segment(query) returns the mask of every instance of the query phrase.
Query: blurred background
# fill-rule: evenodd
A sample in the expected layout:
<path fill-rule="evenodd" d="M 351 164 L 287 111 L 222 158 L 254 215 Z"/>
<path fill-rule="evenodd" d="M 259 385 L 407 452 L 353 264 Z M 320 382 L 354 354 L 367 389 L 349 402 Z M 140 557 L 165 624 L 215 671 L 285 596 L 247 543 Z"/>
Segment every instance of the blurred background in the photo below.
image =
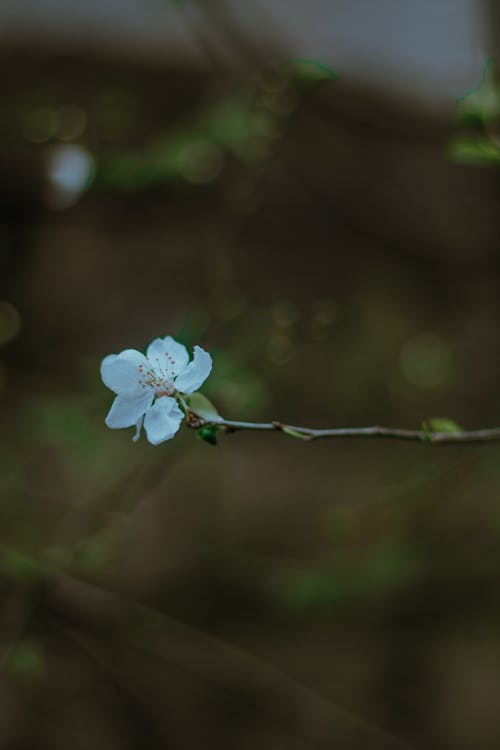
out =
<path fill-rule="evenodd" d="M 306 444 L 278 434 L 239 433 L 222 437 L 214 448 L 186 429 L 159 448 L 103 425 L 113 397 L 99 379 L 101 357 L 169 335 L 211 351 L 215 367 L 203 390 L 227 419 L 278 420 L 315 427 L 382 425 L 418 428 L 424 419 L 449 416 L 467 428 L 500 424 L 499 92 L 493 77 L 499 26 L 498 7 L 478 0 L 312 0 L 308 3 L 213 0 L 1 0 L 0 182 L 0 529 L 1 642 L 0 747 L 11 750 L 134 750 L 138 748 L 304 749 L 314 748 L 496 750 L 500 745 L 500 463 L 498 446 L 442 447 L 357 440 Z"/>

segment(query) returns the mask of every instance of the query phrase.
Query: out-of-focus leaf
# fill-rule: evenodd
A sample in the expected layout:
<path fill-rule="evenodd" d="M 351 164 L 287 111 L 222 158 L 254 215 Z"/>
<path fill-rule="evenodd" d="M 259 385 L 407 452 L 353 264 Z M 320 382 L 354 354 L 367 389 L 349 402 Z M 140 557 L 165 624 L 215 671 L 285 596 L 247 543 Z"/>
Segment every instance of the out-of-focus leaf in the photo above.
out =
<path fill-rule="evenodd" d="M 338 76 L 333 70 L 317 60 L 305 58 L 296 58 L 288 61 L 288 64 L 295 79 L 302 83 L 314 83 L 325 80 L 335 80 Z"/>
<path fill-rule="evenodd" d="M 241 419 L 250 414 L 254 419 L 256 412 L 264 411 L 270 402 L 270 396 L 263 378 L 253 368 L 253 364 L 246 365 L 244 354 L 232 356 L 221 350 L 217 352 L 217 366 L 211 376 L 209 385 L 211 393 L 223 407 L 225 411 L 230 411 L 238 414 Z M 247 340 L 249 342 L 254 334 L 250 331 Z"/>
<path fill-rule="evenodd" d="M 500 90 L 495 80 L 493 72 L 493 58 L 489 58 L 484 65 L 482 76 L 478 84 L 463 95 L 457 99 L 457 106 L 460 119 L 466 124 L 482 124 L 490 122 L 496 119 L 500 113 Z"/>
<path fill-rule="evenodd" d="M 418 573 L 417 561 L 408 545 L 397 539 L 393 538 L 387 540 L 378 546 L 373 552 L 353 573 L 352 587 L 359 595 L 381 595 L 388 594 L 404 585 Z"/>
<path fill-rule="evenodd" d="M 245 160 L 247 147 L 268 128 L 271 116 L 255 109 L 251 96 L 242 95 L 223 100 L 207 111 L 200 113 L 194 123 L 174 129 L 155 138 L 140 151 L 124 151 L 100 160 L 98 177 L 102 182 L 129 190 L 140 190 L 152 185 L 183 179 L 193 182 L 208 182 L 216 177 L 223 165 L 224 154 L 228 152 L 238 159 Z"/>
<path fill-rule="evenodd" d="M 237 156 L 241 155 L 241 149 L 248 141 L 261 134 L 270 117 L 262 112 L 255 110 L 250 97 L 242 95 L 224 100 L 217 105 L 207 116 L 205 122 L 201 122 L 201 127 L 209 138 L 232 151 Z"/>
<path fill-rule="evenodd" d="M 455 371 L 453 359 L 453 353 L 449 344 L 443 337 L 433 332 L 425 332 L 412 337 L 406 341 L 401 349 L 400 358 L 400 365 L 402 373 L 407 381 L 414 387 L 425 389 L 432 389 L 442 387 L 451 381 Z"/>
<path fill-rule="evenodd" d="M 349 541 L 355 537 L 357 530 L 359 531 L 359 516 L 355 509 L 351 507 L 335 507 L 325 511 L 324 518 L 325 528 L 328 533 L 328 538 L 337 545 Z"/>
<path fill-rule="evenodd" d="M 7 548 L 0 548 L 1 567 L 5 574 L 17 581 L 30 582 L 37 579 L 40 574 L 40 568 L 38 562 L 33 558 L 23 554 L 15 550 Z"/>
<path fill-rule="evenodd" d="M 111 555 L 111 543 L 105 532 L 103 532 L 85 540 L 80 544 L 76 551 L 76 559 L 78 567 L 85 572 L 99 572 L 109 563 Z"/>
<path fill-rule="evenodd" d="M 279 596 L 286 606 L 298 611 L 308 611 L 333 607 L 341 600 L 352 594 L 350 578 L 344 575 L 337 574 L 333 571 L 318 571 L 312 570 L 293 574 L 280 581 Z"/>
<path fill-rule="evenodd" d="M 37 680 L 43 677 L 46 669 L 45 658 L 40 647 L 35 643 L 25 641 L 17 644 L 9 649 L 6 661 L 7 670 L 14 676 L 32 681 Z"/>
<path fill-rule="evenodd" d="M 497 144 L 490 139 L 483 137 L 461 135 L 452 139 L 447 148 L 447 155 L 452 161 L 480 165 L 498 164 L 500 161 L 500 144 Z"/>
<path fill-rule="evenodd" d="M 39 401 L 34 412 L 31 416 L 34 434 L 44 440 L 53 440 L 70 445 L 79 451 L 85 451 L 93 442 L 93 436 L 87 415 L 82 407 L 72 402 L 61 399 L 48 399 Z"/>

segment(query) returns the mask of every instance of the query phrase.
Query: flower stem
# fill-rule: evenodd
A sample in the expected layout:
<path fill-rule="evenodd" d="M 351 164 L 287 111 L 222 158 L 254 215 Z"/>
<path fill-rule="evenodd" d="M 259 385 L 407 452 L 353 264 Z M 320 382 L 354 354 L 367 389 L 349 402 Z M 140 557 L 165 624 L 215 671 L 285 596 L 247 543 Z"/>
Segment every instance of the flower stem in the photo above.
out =
<path fill-rule="evenodd" d="M 422 429 L 416 430 L 404 429 L 379 426 L 320 429 L 289 425 L 276 421 L 265 423 L 248 422 L 228 420 L 221 418 L 215 421 L 202 420 L 202 425 L 214 425 L 227 432 L 232 432 L 248 430 L 259 431 L 271 431 L 280 432 L 295 438 L 309 441 L 326 438 L 381 438 L 397 440 L 419 442 L 433 445 L 440 444 L 464 444 L 500 441 L 500 427 L 488 428 L 473 430 L 462 430 L 454 432 L 434 432 Z"/>

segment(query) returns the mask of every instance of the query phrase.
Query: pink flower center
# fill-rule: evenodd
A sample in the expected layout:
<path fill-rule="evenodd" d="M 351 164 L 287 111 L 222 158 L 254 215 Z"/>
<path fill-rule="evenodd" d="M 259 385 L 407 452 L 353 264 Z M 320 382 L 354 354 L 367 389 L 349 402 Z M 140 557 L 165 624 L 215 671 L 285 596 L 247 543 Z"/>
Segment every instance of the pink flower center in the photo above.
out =
<path fill-rule="evenodd" d="M 171 396 L 175 391 L 174 378 L 175 360 L 165 351 L 165 361 L 159 357 L 146 357 L 149 366 L 147 370 L 143 365 L 138 365 L 139 375 L 139 383 L 143 389 L 149 389 L 154 390 L 156 397 L 167 396 Z"/>

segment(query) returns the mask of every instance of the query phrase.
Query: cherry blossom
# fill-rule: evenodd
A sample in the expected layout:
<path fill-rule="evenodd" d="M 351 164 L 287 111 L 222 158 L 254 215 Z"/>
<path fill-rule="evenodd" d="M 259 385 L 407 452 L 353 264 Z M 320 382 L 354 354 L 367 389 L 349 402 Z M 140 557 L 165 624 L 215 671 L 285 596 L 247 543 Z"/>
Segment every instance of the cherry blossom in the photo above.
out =
<path fill-rule="evenodd" d="M 157 338 L 148 346 L 146 356 L 137 350 L 127 349 L 116 355 L 112 354 L 104 358 L 101 365 L 101 376 L 105 385 L 115 393 L 116 397 L 105 420 L 106 425 L 113 429 L 135 426 L 136 432 L 133 440 L 138 441 L 143 424 L 150 443 L 157 445 L 172 438 L 180 427 L 184 414 L 178 403 L 178 398 L 193 393 L 204 383 L 212 368 L 212 357 L 200 346 L 194 346 L 194 356 L 190 362 L 187 348 L 168 335 L 164 338 Z"/>

